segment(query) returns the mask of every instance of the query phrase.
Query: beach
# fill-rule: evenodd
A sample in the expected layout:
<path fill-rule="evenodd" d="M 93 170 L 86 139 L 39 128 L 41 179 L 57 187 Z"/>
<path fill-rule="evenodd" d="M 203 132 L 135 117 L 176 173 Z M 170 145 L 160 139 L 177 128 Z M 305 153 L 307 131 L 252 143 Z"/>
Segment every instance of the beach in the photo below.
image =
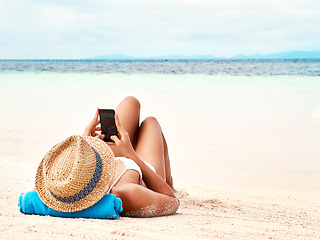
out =
<path fill-rule="evenodd" d="M 36 165 L 28 163 L 9 161 L 1 161 L 1 200 L 0 213 L 1 227 L 0 231 L 1 239 L 143 239 L 271 239 L 319 239 L 320 217 L 319 192 L 309 191 L 289 191 L 254 188 L 249 188 L 207 185 L 192 185 L 176 184 L 181 204 L 180 208 L 176 214 L 171 216 L 148 218 L 132 218 L 122 217 L 116 220 L 69 219 L 46 216 L 26 215 L 19 212 L 17 202 L 20 193 L 32 188 Z"/>
<path fill-rule="evenodd" d="M 183 75 L 157 74 L 112 74 L 23 72 L 19 73 L 0 73 L 1 130 L 0 143 L 0 157 L 1 195 L 0 216 L 1 220 L 0 239 L 143 239 L 319 239 L 320 217 L 320 147 L 320 80 L 318 76 L 243 76 L 188 74 Z M 96 108 L 114 108 L 127 95 L 140 99 L 142 119 L 148 116 L 155 116 L 160 123 L 168 142 L 174 182 L 181 205 L 176 215 L 146 219 L 121 217 L 117 220 L 67 219 L 27 215 L 19 213 L 18 198 L 20 193 L 33 190 L 36 169 L 44 154 L 56 143 L 74 134 L 81 135 L 85 127 L 91 120 Z"/>

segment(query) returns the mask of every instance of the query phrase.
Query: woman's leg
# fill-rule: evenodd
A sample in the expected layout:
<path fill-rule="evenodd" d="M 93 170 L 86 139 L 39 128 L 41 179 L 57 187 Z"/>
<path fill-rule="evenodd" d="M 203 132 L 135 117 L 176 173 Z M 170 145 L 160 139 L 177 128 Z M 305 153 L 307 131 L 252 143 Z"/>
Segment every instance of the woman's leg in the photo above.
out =
<path fill-rule="evenodd" d="M 121 124 L 128 133 L 132 144 L 134 148 L 135 148 L 139 126 L 140 110 L 140 103 L 136 98 L 129 96 L 122 100 L 117 107 L 115 111 L 118 114 Z M 115 156 L 118 157 L 122 156 L 122 155 L 118 150 L 114 143 L 110 143 L 109 146 L 112 150 Z"/>
<path fill-rule="evenodd" d="M 120 121 L 120 122 L 123 127 L 128 133 L 133 147 L 135 147 L 137 138 L 139 125 L 140 111 L 140 103 L 135 97 L 129 96 L 122 100 L 119 104 L 116 109 L 116 113 L 118 114 Z"/>
<path fill-rule="evenodd" d="M 141 159 L 150 164 L 154 167 L 158 175 L 172 187 L 172 182 L 170 162 L 168 152 L 167 144 L 162 132 L 161 128 L 157 120 L 152 117 L 147 117 L 142 123 L 140 127 L 139 134 L 137 142 L 136 150 L 137 154 L 141 157 Z"/>
<path fill-rule="evenodd" d="M 163 140 L 164 146 L 164 155 L 165 165 L 166 181 L 168 185 L 172 188 L 173 188 L 173 180 L 171 172 L 171 168 L 169 156 L 167 143 L 163 134 L 163 131 L 162 133 Z"/>

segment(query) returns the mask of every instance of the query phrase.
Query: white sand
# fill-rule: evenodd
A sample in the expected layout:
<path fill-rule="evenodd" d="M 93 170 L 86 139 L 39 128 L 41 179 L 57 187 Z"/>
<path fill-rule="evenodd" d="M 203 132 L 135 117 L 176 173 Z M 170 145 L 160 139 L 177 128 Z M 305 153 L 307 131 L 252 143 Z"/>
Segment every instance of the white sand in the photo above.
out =
<path fill-rule="evenodd" d="M 1 201 L 0 210 L 0 239 L 320 239 L 320 193 L 315 191 L 311 192 L 285 191 L 234 187 L 175 184 L 182 204 L 177 214 L 170 216 L 150 218 L 128 218 L 122 217 L 116 220 L 68 219 L 45 216 L 27 215 L 20 213 L 17 205 L 19 193 L 32 190 L 35 172 L 37 167 L 35 164 L 18 162 L 3 159 L 0 163 L 1 188 L 0 197 Z"/>
<path fill-rule="evenodd" d="M 127 95 L 136 96 L 140 101 L 142 118 L 152 115 L 158 119 L 163 129 L 168 142 L 174 179 L 180 182 L 193 184 L 224 185 L 276 188 L 290 190 L 313 190 L 320 191 L 320 118 L 319 111 L 320 77 L 288 76 L 264 76 L 254 77 L 240 76 L 198 75 L 140 74 L 40 73 L 24 72 L 22 73 L 1 73 L 0 90 L 0 159 L 7 159 L 38 164 L 44 155 L 52 146 L 73 134 L 82 134 L 85 127 L 92 118 L 96 107 L 113 108 Z"/>
<path fill-rule="evenodd" d="M 57 74 L 19 73 L 13 74 L 1 74 L 0 89 L 0 190 L 0 239 L 196 239 L 320 239 L 320 234 L 320 151 L 319 78 L 283 76 L 240 77 L 207 75 L 117 74 Z M 46 152 L 58 142 L 74 134 L 81 134 L 92 117 L 96 107 L 115 108 L 118 102 L 127 95 L 135 95 L 142 103 L 142 117 L 152 115 L 158 118 L 167 137 L 174 179 L 181 201 L 181 207 L 176 215 L 147 219 L 121 218 L 117 220 L 65 219 L 21 214 L 17 206 L 19 193 L 33 189 L 35 172 L 38 164 Z"/>

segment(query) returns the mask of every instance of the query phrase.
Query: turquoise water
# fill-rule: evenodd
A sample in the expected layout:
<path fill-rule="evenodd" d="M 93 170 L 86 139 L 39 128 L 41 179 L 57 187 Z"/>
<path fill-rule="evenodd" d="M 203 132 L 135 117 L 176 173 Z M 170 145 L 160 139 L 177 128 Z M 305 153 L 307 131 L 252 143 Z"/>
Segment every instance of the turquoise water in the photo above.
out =
<path fill-rule="evenodd" d="M 36 166 L 50 147 L 72 134 L 81 134 L 93 115 L 96 107 L 113 108 L 127 95 L 137 96 L 142 105 L 142 117 L 153 116 L 157 117 L 168 140 L 175 181 L 209 184 L 232 184 L 301 189 L 319 189 L 320 177 L 320 77 L 316 76 L 283 75 L 277 76 L 234 76 L 230 75 L 135 73 L 71 73 L 16 71 L 0 73 L 0 104 L 1 114 L 0 159 L 30 162 Z"/>

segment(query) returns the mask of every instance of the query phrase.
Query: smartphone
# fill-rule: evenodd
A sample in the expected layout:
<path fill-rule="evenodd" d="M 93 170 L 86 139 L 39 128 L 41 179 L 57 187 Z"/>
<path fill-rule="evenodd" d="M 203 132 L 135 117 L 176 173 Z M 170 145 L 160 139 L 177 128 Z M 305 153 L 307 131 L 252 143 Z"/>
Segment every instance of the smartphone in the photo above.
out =
<path fill-rule="evenodd" d="M 118 136 L 118 132 L 116 127 L 114 115 L 115 115 L 115 111 L 112 109 L 99 109 L 99 111 L 100 121 L 102 134 L 104 134 L 106 138 L 102 139 L 106 142 L 112 142 L 114 141 L 109 138 L 113 135 L 114 135 Z"/>

